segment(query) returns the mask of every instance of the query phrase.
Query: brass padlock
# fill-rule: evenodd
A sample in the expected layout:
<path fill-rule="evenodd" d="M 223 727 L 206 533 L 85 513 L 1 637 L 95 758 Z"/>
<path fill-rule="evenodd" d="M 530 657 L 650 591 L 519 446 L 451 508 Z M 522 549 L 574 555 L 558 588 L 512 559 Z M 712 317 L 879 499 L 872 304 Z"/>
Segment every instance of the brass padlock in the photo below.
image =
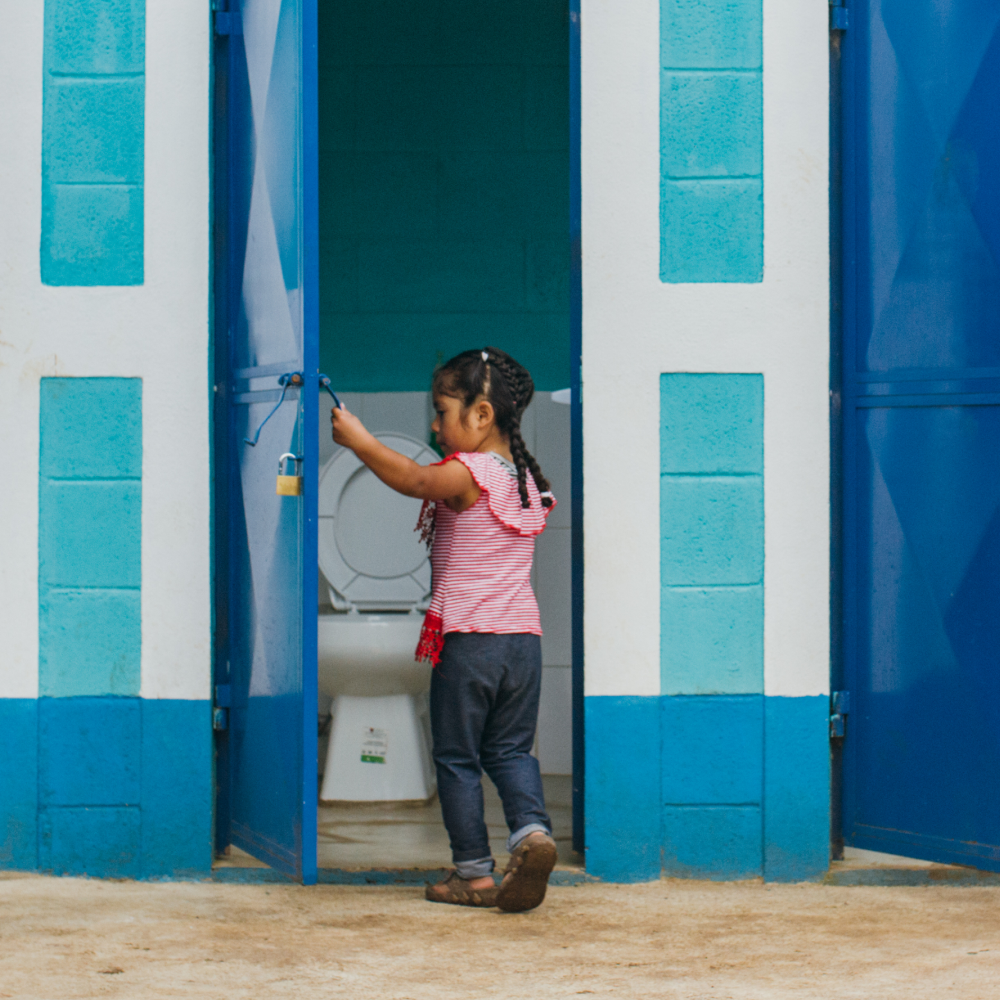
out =
<path fill-rule="evenodd" d="M 292 453 L 285 453 L 279 459 L 279 473 L 277 477 L 276 494 L 283 496 L 298 496 L 303 494 L 303 477 L 299 475 L 287 475 L 287 463 L 290 459 L 294 463 L 296 468 L 300 458 Z"/>

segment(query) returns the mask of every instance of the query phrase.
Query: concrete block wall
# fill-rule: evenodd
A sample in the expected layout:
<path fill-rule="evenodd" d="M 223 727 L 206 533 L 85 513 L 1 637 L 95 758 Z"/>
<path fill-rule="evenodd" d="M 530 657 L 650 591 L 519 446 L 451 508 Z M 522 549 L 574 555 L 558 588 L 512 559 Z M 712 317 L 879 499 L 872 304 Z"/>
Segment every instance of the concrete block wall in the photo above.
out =
<path fill-rule="evenodd" d="M 72 697 L 91 695 L 137 696 L 141 685 L 141 593 L 142 413 L 141 378 L 42 378 L 40 404 L 39 563 L 39 696 Z"/>
<path fill-rule="evenodd" d="M 661 138 L 660 243 L 660 279 L 666 282 L 758 282 L 763 276 L 764 210 L 763 205 L 762 0 L 662 0 L 660 11 L 660 134 Z"/>
<path fill-rule="evenodd" d="M 42 217 L 40 267 L 45 285 L 135 285 L 143 282 L 145 43 L 145 0 L 45 0 L 42 154 Z"/>
<path fill-rule="evenodd" d="M 663 868 L 670 874 L 716 877 L 750 877 L 762 874 L 764 543 L 763 450 L 764 385 L 760 374 L 665 374 L 661 376 L 661 526 L 661 696 Z"/>
<path fill-rule="evenodd" d="M 610 880 L 633 881 L 672 875 L 779 880 L 817 878 L 827 867 L 829 786 L 827 729 L 829 660 L 827 29 L 825 8 L 786 0 L 582 0 L 582 145 L 586 830 L 587 870 Z"/>
<path fill-rule="evenodd" d="M 207 872 L 211 863 L 212 786 L 208 328 L 209 220 L 208 120 L 210 12 L 195 0 L 148 7 L 140 0 L 50 0 L 9 9 L 0 38 L 0 98 L 7 110 L 0 122 L 0 259 L 4 263 L 0 296 L 0 462 L 17 473 L 5 483 L 4 528 L 0 535 L 0 835 L 0 868 L 40 869 L 63 873 L 147 877 Z"/>

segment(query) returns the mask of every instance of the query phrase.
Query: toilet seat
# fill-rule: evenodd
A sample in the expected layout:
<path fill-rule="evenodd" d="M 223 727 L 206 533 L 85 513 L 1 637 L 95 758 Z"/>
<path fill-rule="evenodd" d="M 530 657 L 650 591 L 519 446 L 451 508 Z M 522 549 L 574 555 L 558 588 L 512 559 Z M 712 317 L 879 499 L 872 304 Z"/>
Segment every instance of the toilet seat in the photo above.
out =
<path fill-rule="evenodd" d="M 415 529 L 422 501 L 401 495 L 384 484 L 348 449 L 343 449 L 321 469 L 319 486 L 318 563 L 329 585 L 331 602 L 338 611 L 399 611 L 422 610 L 430 600 L 431 570 L 427 550 Z M 396 432 L 375 434 L 381 442 L 424 466 L 440 459 L 427 444 Z"/>

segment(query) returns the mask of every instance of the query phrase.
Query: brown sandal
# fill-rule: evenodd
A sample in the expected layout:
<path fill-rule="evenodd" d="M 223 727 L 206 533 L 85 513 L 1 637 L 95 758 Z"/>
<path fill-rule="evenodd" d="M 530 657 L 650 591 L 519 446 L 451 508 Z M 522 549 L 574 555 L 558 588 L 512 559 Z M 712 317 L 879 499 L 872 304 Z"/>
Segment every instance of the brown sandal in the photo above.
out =
<path fill-rule="evenodd" d="M 521 912 L 535 908 L 544 900 L 548 883 L 548 879 L 557 859 L 557 849 L 554 840 L 546 835 L 537 833 L 528 835 L 512 852 L 496 898 L 496 905 L 502 910 L 509 912 Z"/>
<path fill-rule="evenodd" d="M 428 901 L 477 907 L 492 907 L 496 905 L 498 887 L 479 889 L 472 889 L 469 882 L 458 875 L 456 871 L 452 871 L 446 880 L 435 885 L 427 885 L 425 892 L 425 896 Z"/>

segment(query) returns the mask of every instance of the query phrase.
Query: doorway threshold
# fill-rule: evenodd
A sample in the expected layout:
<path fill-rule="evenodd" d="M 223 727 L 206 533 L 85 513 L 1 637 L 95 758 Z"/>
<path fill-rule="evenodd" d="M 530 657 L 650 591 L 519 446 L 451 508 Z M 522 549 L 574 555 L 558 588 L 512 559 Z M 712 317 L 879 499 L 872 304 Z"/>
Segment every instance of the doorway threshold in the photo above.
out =
<path fill-rule="evenodd" d="M 446 878 L 451 869 L 378 869 L 352 870 L 319 868 L 317 879 L 318 885 L 367 886 L 400 886 L 421 887 L 439 882 Z M 289 877 L 274 869 L 264 866 L 243 867 L 229 866 L 214 868 L 210 877 L 211 882 L 231 884 L 295 884 Z M 554 870 L 550 875 L 549 884 L 555 886 L 575 886 L 600 881 L 582 870 L 562 867 Z"/>
<path fill-rule="evenodd" d="M 842 886 L 931 886 L 935 885 L 970 886 L 1000 886 L 1000 873 L 980 870 L 972 867 L 932 862 L 857 848 L 844 847 L 844 859 L 832 861 L 828 872 L 823 880 L 824 884 Z"/>
<path fill-rule="evenodd" d="M 341 885 L 382 885 L 421 886 L 443 880 L 450 870 L 450 849 L 437 798 L 423 804 L 356 803 L 329 805 L 320 803 L 318 813 L 318 884 Z M 543 775 L 543 786 L 560 858 L 550 878 L 551 885 L 575 885 L 598 880 L 586 874 L 582 856 L 572 850 L 572 778 L 567 775 Z M 215 860 L 211 880 L 234 883 L 288 882 L 289 878 L 233 845 L 226 856 Z M 490 781 L 484 777 L 483 786 L 486 820 L 498 872 L 503 871 L 508 859 L 506 848 L 507 829 L 499 796 Z"/>

